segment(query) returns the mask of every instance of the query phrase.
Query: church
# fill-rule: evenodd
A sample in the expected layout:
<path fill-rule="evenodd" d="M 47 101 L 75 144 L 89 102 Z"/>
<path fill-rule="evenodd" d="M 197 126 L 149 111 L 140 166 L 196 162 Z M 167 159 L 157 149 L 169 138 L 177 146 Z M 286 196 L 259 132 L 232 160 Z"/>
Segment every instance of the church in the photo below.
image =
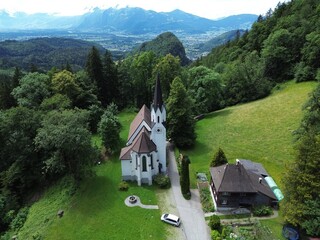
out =
<path fill-rule="evenodd" d="M 138 185 L 145 184 L 152 185 L 152 180 L 154 176 L 160 173 L 166 173 L 167 169 L 166 158 L 166 130 L 165 126 L 166 118 L 166 109 L 162 97 L 162 93 L 159 76 L 156 78 L 156 83 L 153 102 L 150 109 L 145 105 L 143 105 L 131 124 L 126 145 L 121 151 L 120 156 L 122 172 L 122 179 L 124 180 L 137 181 Z"/>

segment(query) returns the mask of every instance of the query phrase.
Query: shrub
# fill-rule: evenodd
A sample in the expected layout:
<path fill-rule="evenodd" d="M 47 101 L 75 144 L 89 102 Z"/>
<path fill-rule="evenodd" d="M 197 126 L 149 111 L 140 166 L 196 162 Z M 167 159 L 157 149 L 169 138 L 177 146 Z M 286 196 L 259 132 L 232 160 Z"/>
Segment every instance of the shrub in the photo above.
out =
<path fill-rule="evenodd" d="M 214 240 L 222 240 L 222 238 L 219 232 L 220 231 L 214 230 L 212 231 L 211 232 L 211 239 Z"/>
<path fill-rule="evenodd" d="M 253 215 L 256 216 L 260 217 L 261 216 L 268 216 L 272 214 L 273 212 L 271 207 L 262 205 L 263 206 L 258 206 L 253 209 Z"/>
<path fill-rule="evenodd" d="M 13 230 L 19 230 L 24 224 L 27 218 L 28 212 L 29 212 L 29 208 L 25 207 L 25 208 L 20 209 L 17 215 L 13 220 L 10 225 Z"/>
<path fill-rule="evenodd" d="M 128 183 L 125 181 L 121 181 L 118 186 L 118 189 L 121 191 L 127 191 L 129 187 Z"/>
<path fill-rule="evenodd" d="M 171 184 L 170 182 L 170 178 L 166 175 L 162 174 L 159 174 L 154 177 L 154 181 L 159 187 L 164 189 L 165 188 L 169 188 Z"/>
<path fill-rule="evenodd" d="M 211 229 L 212 230 L 218 230 L 218 232 L 221 228 L 221 226 L 220 217 L 216 215 L 212 215 L 209 220 L 209 226 Z"/>

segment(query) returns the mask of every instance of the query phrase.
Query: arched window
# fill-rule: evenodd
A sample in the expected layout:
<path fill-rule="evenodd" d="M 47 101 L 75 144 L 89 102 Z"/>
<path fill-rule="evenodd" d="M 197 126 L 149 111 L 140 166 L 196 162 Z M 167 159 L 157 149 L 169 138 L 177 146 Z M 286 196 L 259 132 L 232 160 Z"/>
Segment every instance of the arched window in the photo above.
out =
<path fill-rule="evenodd" d="M 160 123 L 160 117 L 158 115 L 157 119 L 157 122 Z"/>
<path fill-rule="evenodd" d="M 147 161 L 146 156 L 143 156 L 142 159 L 142 171 L 145 172 L 147 171 Z"/>

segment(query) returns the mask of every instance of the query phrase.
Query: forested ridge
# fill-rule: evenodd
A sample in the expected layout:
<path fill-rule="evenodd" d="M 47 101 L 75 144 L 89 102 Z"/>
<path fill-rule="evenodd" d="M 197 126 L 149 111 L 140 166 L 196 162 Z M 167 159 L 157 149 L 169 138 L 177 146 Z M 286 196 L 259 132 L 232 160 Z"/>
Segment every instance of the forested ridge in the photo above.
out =
<path fill-rule="evenodd" d="M 183 66 L 182 59 L 171 54 L 158 54 L 159 47 L 148 44 L 143 45 L 139 51 L 115 63 L 109 51 L 102 52 L 95 46 L 86 51 L 86 56 L 78 59 L 85 67 L 81 71 L 69 64 L 68 58 L 62 66 L 53 64 L 45 71 L 35 62 L 27 72 L 18 67 L 2 69 L 0 75 L 0 232 L 19 232 L 28 213 L 28 207 L 33 196 L 66 175 L 72 176 L 76 184 L 93 174 L 91 166 L 101 160 L 101 153 L 91 142 L 92 135 L 96 134 L 100 136 L 107 155 L 118 152 L 120 147 L 119 134 L 121 126 L 117 117 L 118 110 L 127 108 L 136 109 L 151 103 L 156 77 L 160 77 L 164 99 L 173 110 L 181 110 L 174 114 L 168 114 L 168 134 L 180 147 L 191 147 L 196 140 L 194 116 L 211 112 L 235 104 L 251 101 L 268 96 L 277 84 L 294 79 L 298 82 L 320 80 L 320 5 L 317 0 L 295 0 L 285 3 L 280 3 L 274 11 L 270 11 L 257 19 L 251 30 L 224 45 L 214 48 L 209 55 L 198 60 L 188 66 Z M 319 221 L 319 213 L 312 211 L 312 206 L 319 206 L 319 175 L 317 174 L 319 141 L 319 87 L 313 94 L 306 107 L 306 115 L 296 133 L 298 150 L 297 167 L 288 169 L 296 174 L 300 173 L 305 182 L 293 181 L 289 171 L 285 179 L 287 199 L 283 206 L 286 210 L 285 220 L 304 229 L 308 235 L 319 235 L 318 222 L 309 222 L 311 217 Z M 172 35 L 167 33 L 168 38 L 158 39 L 160 46 L 167 40 L 170 46 Z M 302 195 L 298 197 L 294 194 L 295 186 L 301 186 Z M 64 60 L 65 53 L 57 49 L 56 53 Z M 176 133 L 180 131 L 186 133 L 184 138 L 179 138 Z M 188 119 L 188 129 L 181 123 L 182 119 Z M 183 102 L 179 96 L 188 96 L 188 101 Z M 41 63 L 41 54 L 36 56 Z M 3 61 L 1 67 L 6 67 Z"/>

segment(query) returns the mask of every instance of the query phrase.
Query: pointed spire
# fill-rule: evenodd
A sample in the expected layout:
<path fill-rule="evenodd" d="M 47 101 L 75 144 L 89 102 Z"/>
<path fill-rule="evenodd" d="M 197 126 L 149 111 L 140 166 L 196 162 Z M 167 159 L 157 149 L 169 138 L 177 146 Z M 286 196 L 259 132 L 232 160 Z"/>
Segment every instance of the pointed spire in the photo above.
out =
<path fill-rule="evenodd" d="M 162 94 L 162 93 L 160 81 L 159 74 L 157 74 L 156 84 L 155 89 L 154 96 L 153 107 L 154 105 L 154 109 L 156 112 L 158 107 L 159 108 L 161 112 L 163 103 Z"/>

